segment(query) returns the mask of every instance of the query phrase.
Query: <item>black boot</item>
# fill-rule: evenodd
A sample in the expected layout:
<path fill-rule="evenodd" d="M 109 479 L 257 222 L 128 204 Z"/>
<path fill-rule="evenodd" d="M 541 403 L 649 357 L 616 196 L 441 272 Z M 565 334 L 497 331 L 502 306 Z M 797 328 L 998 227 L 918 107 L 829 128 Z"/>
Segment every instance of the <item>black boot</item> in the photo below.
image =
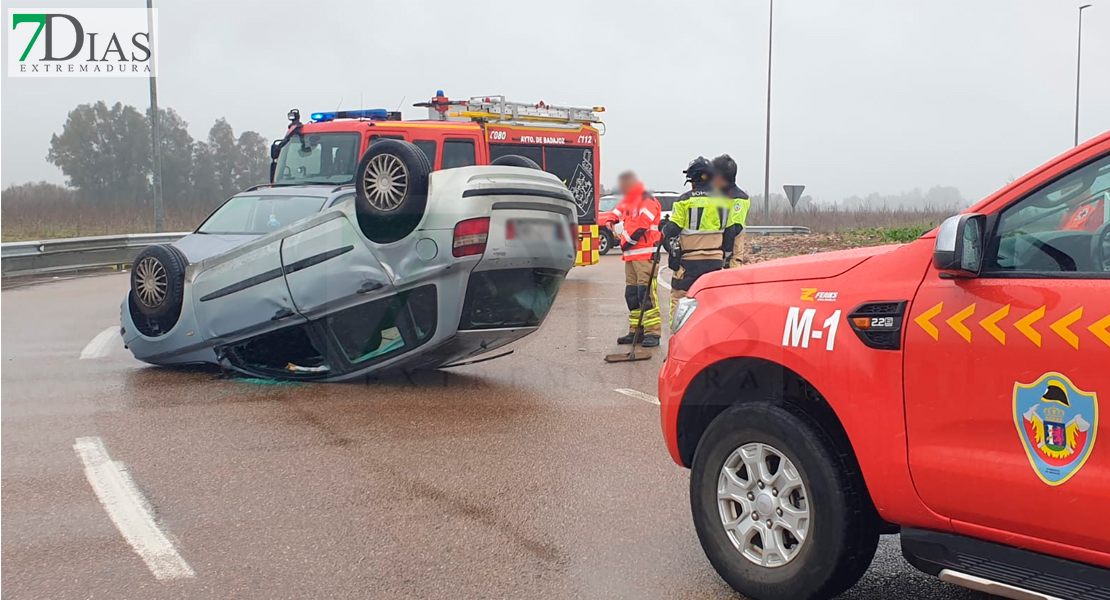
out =
<path fill-rule="evenodd" d="M 651 348 L 659 346 L 660 342 L 660 336 L 654 335 L 648 335 L 644 336 L 641 346 L 647 348 Z"/>
<path fill-rule="evenodd" d="M 641 341 L 642 337 L 638 332 L 635 334 L 630 332 L 624 336 L 617 338 L 617 343 L 620 345 L 630 345 L 634 343 L 634 341 Z"/>

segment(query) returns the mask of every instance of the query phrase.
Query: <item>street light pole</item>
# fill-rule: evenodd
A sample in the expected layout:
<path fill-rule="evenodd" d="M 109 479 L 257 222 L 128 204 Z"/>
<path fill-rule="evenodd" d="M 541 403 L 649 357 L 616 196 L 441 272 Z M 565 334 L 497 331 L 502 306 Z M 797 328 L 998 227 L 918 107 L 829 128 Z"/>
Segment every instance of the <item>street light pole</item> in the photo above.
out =
<path fill-rule="evenodd" d="M 1073 146 L 1078 146 L 1079 136 L 1079 117 L 1080 95 L 1080 74 L 1081 52 L 1082 44 L 1081 40 L 1082 32 L 1082 22 L 1083 10 L 1090 7 L 1090 3 L 1079 7 L 1079 17 L 1077 43 L 1077 62 L 1075 110 L 1074 142 Z"/>
<path fill-rule="evenodd" d="M 766 127 L 765 152 L 764 211 L 764 219 L 769 218 L 769 160 L 770 138 L 771 112 L 771 59 L 773 24 L 773 0 L 770 0 L 768 42 L 768 63 L 767 86 Z"/>
<path fill-rule="evenodd" d="M 152 176 L 152 182 L 154 198 L 154 222 L 155 232 L 163 232 L 163 201 L 161 175 L 159 110 L 157 100 L 156 71 L 152 67 L 149 79 L 150 109 L 151 113 L 150 117 L 153 153 Z M 147 0 L 148 32 L 148 41 L 152 52 L 154 52 L 155 46 L 153 27 L 154 22 L 152 0 Z M 153 53 L 149 59 L 152 64 L 156 64 Z"/>

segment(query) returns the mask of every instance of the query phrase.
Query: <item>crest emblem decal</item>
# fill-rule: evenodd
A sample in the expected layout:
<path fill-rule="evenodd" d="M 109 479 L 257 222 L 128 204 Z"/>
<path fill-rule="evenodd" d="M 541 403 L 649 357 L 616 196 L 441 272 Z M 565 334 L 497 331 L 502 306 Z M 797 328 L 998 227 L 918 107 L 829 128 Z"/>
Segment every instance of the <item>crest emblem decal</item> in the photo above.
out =
<path fill-rule="evenodd" d="M 1079 390 L 1063 373 L 1049 372 L 1030 384 L 1015 383 L 1013 395 L 1013 409 L 1016 428 L 1033 470 L 1044 483 L 1053 486 L 1061 485 L 1073 476 L 1085 463 L 1093 448 L 1098 428 L 1098 414 L 1097 393 Z"/>

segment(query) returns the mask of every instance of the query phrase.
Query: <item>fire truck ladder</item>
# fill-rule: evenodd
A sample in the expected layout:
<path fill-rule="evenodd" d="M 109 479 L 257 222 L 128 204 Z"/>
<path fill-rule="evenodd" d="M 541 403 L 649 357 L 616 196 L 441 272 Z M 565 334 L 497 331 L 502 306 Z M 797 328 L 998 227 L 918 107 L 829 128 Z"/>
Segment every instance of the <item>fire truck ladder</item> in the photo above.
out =
<path fill-rule="evenodd" d="M 604 112 L 604 107 L 572 107 L 548 105 L 543 102 L 535 103 L 514 102 L 506 100 L 504 96 L 489 96 L 485 97 L 473 97 L 469 100 L 458 103 L 462 109 L 457 116 L 474 119 L 484 119 L 492 121 L 542 122 L 553 123 L 597 123 L 602 120 L 596 113 Z"/>

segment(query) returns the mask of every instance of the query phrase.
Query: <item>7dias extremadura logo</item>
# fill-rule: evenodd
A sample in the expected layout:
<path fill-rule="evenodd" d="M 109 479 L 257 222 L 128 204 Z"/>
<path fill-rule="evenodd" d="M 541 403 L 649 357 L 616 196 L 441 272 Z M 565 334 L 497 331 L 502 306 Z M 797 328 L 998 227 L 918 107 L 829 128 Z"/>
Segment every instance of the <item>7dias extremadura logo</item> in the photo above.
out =
<path fill-rule="evenodd" d="M 155 74 L 156 66 L 154 42 L 157 38 L 157 10 L 149 11 L 140 8 L 54 9 L 15 9 L 8 10 L 8 75 L 14 77 L 147 77 Z"/>

